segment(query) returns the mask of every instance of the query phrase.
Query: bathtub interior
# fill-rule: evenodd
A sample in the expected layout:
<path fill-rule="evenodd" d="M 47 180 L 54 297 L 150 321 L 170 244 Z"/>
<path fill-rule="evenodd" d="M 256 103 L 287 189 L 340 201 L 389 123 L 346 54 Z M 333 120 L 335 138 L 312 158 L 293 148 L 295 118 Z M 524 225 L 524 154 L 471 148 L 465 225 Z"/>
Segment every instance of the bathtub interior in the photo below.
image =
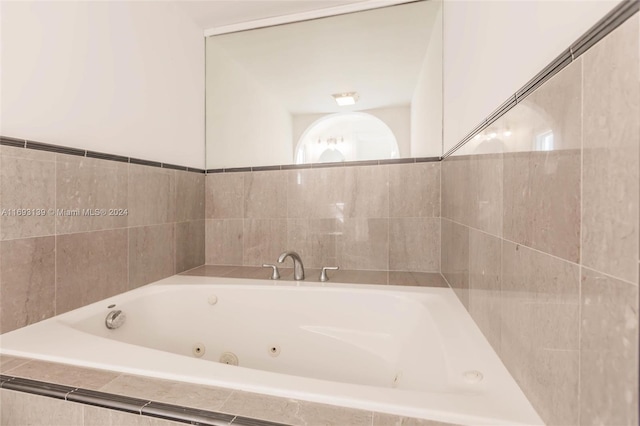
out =
<path fill-rule="evenodd" d="M 188 287 L 160 287 L 152 294 L 137 297 L 110 308 L 106 305 L 98 312 L 85 318 L 60 320 L 74 329 L 105 338 L 211 362 L 235 359 L 238 366 L 272 372 L 354 384 L 425 391 L 442 390 L 442 384 L 446 382 L 443 352 L 434 348 L 443 348 L 442 339 L 429 313 L 439 301 L 438 297 L 424 295 L 418 300 L 406 296 L 375 293 L 362 297 L 362 292 L 312 288 L 296 293 L 293 300 L 276 287 L 255 286 L 210 288 L 195 285 Z M 105 327 L 105 317 L 110 311 L 118 309 L 126 315 L 126 322 L 116 330 Z"/>
<path fill-rule="evenodd" d="M 340 284 L 276 285 L 269 281 L 182 276 L 174 276 L 3 335 L 0 344 L 0 353 L 153 377 L 236 389 L 349 407 L 462 424 L 543 424 L 539 417 L 451 289 Z M 122 310 L 127 318 L 121 327 L 110 331 L 105 325 L 105 318 L 112 310 Z M 238 366 L 219 363 L 221 356 L 229 351 L 238 358 Z"/>

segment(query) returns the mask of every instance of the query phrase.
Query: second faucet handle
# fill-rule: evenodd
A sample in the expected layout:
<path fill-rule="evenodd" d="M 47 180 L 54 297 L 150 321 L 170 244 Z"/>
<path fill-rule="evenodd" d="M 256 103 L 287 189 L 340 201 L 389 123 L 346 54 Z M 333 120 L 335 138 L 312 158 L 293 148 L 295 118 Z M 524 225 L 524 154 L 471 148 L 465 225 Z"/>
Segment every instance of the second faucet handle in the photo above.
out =
<path fill-rule="evenodd" d="M 325 282 L 329 280 L 327 273 L 327 270 L 338 270 L 339 268 L 339 266 L 334 266 L 336 267 L 323 267 L 321 273 L 319 280 L 322 282 Z"/>
<path fill-rule="evenodd" d="M 272 268 L 272 274 L 270 278 L 272 280 L 276 280 L 280 279 L 280 274 L 277 266 L 273 264 L 265 264 L 261 265 L 264 267 L 268 267 Z"/>

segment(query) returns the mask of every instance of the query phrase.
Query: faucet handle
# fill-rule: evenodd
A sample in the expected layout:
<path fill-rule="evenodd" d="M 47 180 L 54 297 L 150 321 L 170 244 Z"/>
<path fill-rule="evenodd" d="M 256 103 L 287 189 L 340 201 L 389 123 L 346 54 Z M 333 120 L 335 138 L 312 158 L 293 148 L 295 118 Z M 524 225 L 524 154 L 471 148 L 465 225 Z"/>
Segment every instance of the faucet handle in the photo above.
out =
<path fill-rule="evenodd" d="M 268 267 L 272 268 L 272 274 L 270 278 L 272 280 L 276 280 L 280 279 L 280 274 L 277 266 L 273 264 L 263 264 L 262 267 Z"/>
<path fill-rule="evenodd" d="M 323 267 L 320 276 L 319 280 L 322 282 L 325 282 L 329 280 L 327 273 L 327 270 L 338 270 L 339 268 L 339 266 L 336 266 L 332 267 Z"/>

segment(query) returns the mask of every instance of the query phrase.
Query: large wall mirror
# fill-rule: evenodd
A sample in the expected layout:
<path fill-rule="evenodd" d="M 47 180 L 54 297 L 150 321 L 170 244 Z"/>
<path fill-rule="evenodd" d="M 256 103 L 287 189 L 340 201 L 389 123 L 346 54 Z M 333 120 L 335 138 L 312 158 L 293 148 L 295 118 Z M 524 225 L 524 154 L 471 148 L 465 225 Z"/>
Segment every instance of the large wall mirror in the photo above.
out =
<path fill-rule="evenodd" d="M 432 157 L 442 155 L 442 5 L 440 0 L 424 0 L 318 19 L 207 37 L 206 46 L 206 147 L 207 169 L 386 159 L 409 157 Z"/>

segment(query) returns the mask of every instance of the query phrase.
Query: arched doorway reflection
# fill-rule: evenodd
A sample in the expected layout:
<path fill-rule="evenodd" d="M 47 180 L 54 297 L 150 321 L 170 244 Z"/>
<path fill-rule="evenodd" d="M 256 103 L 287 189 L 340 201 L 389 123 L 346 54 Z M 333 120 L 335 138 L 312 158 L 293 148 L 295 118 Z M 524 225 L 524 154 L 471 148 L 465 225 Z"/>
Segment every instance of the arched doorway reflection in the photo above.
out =
<path fill-rule="evenodd" d="M 317 120 L 308 127 L 302 135 L 298 142 L 295 154 L 295 164 L 370 160 L 399 158 L 399 151 L 396 138 L 389 126 L 381 120 L 373 115 L 361 112 L 349 112 L 328 115 Z"/>

